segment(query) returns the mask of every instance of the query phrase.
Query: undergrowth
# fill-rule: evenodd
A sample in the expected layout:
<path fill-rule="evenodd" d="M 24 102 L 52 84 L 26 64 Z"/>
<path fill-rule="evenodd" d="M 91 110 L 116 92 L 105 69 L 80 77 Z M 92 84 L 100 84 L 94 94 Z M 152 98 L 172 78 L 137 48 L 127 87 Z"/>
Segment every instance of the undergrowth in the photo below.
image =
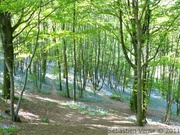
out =
<path fill-rule="evenodd" d="M 19 128 L 15 126 L 9 127 L 1 127 L 0 125 L 0 135 L 13 135 L 20 130 L 19 129 Z"/>
<path fill-rule="evenodd" d="M 111 96 L 110 94 L 110 98 L 115 100 L 122 101 L 120 96 L 116 94 L 112 94 Z"/>
<path fill-rule="evenodd" d="M 106 116 L 110 114 L 106 108 L 104 108 L 97 106 L 89 106 L 79 102 L 67 102 L 63 104 L 66 105 L 70 107 L 79 111 L 84 114 L 88 114 L 94 116 Z"/>
<path fill-rule="evenodd" d="M 40 121 L 45 123 L 49 123 L 49 118 L 47 117 L 45 117 L 40 120 Z"/>
<path fill-rule="evenodd" d="M 4 117 L 1 113 L 0 116 L 0 120 L 4 119 Z"/>

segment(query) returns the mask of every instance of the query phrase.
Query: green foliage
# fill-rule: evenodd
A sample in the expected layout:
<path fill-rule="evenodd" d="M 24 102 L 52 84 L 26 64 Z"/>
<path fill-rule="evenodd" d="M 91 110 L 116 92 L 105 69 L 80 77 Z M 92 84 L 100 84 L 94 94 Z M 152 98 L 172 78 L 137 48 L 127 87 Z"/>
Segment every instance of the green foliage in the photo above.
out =
<path fill-rule="evenodd" d="M 134 111 L 134 106 L 133 101 L 134 103 L 133 97 L 131 97 L 130 100 L 129 104 L 131 111 Z"/>
<path fill-rule="evenodd" d="M 110 94 L 110 98 L 115 100 L 122 101 L 120 96 L 116 94 L 112 94 L 111 96 Z"/>
<path fill-rule="evenodd" d="M 2 91 L 3 87 L 3 84 L 0 83 L 0 88 Z"/>
<path fill-rule="evenodd" d="M 51 101 L 47 100 L 46 103 L 48 105 L 56 105 L 58 103 Z"/>
<path fill-rule="evenodd" d="M 36 78 L 35 78 L 34 74 L 29 74 L 28 77 L 28 81 L 30 82 L 34 82 Z"/>
<path fill-rule="evenodd" d="M 49 118 L 47 117 L 45 117 L 40 120 L 40 121 L 44 123 L 49 123 Z"/>
<path fill-rule="evenodd" d="M 65 97 L 66 95 L 66 90 L 63 90 L 59 92 L 59 94 Z"/>
<path fill-rule="evenodd" d="M 8 135 L 14 135 L 15 133 L 19 131 L 19 128 L 15 126 L 4 128 L 3 129 L 0 125 L 0 134 L 3 135 L 3 134 Z"/>
<path fill-rule="evenodd" d="M 28 99 L 24 98 L 22 98 L 21 101 L 24 102 L 28 102 Z M 18 96 L 14 96 L 14 100 L 18 101 L 19 99 L 19 97 Z"/>
<path fill-rule="evenodd" d="M 48 95 L 52 93 L 51 92 L 47 90 L 41 90 L 40 93 L 44 95 Z"/>
<path fill-rule="evenodd" d="M 174 113 L 171 117 L 172 120 L 179 120 L 180 119 L 180 115 L 178 116 L 175 114 Z"/>
<path fill-rule="evenodd" d="M 4 115 L 0 114 L 0 120 L 4 119 Z"/>

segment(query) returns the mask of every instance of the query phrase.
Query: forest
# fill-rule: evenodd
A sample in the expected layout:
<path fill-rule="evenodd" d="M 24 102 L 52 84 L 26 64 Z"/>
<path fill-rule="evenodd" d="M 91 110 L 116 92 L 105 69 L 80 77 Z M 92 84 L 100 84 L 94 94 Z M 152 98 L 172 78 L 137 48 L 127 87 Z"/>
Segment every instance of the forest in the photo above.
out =
<path fill-rule="evenodd" d="M 47 134 L 62 135 L 85 135 L 95 134 L 99 135 L 108 133 L 107 129 L 114 126 L 123 127 L 129 127 L 133 126 L 159 128 L 157 127 L 170 128 L 176 128 L 176 132 L 180 133 L 180 42 L 180 0 L 0 0 L 0 134 L 35 135 L 43 135 Z"/>

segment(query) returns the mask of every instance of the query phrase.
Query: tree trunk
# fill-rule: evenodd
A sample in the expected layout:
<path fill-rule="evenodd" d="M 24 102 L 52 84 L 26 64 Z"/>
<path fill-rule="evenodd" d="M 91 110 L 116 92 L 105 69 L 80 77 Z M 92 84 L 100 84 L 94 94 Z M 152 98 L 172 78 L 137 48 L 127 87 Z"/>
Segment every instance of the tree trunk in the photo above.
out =
<path fill-rule="evenodd" d="M 34 87 L 37 88 L 38 88 L 38 83 L 37 70 L 37 61 L 35 61 L 37 60 L 33 61 L 33 75 Z"/>
<path fill-rule="evenodd" d="M 138 83 L 137 75 L 137 71 L 138 70 L 134 69 L 134 80 L 133 87 L 132 96 L 130 102 L 130 106 L 131 110 L 135 112 L 136 114 L 137 112 L 137 81 Z"/>
<path fill-rule="evenodd" d="M 163 122 L 167 124 L 169 123 L 170 117 L 170 113 L 172 100 L 171 95 L 172 97 L 172 79 L 174 67 L 174 65 L 172 65 L 169 69 L 168 84 L 168 89 L 166 95 L 166 109 Z"/>
<path fill-rule="evenodd" d="M 3 49 L 4 55 L 4 81 L 3 92 L 3 96 L 4 98 L 8 98 L 9 100 L 10 96 L 10 86 L 11 88 L 10 79 L 10 74 L 6 63 L 8 60 L 8 63 L 11 69 L 13 70 L 14 57 L 13 40 L 12 33 L 13 35 L 13 30 L 11 24 L 11 16 L 9 12 L 5 12 L 0 14 L 1 20 L 0 19 L 1 23 L 0 21 L 1 27 L 1 34 L 2 32 L 1 36 Z M 8 59 L 5 59 L 6 58 Z"/>
<path fill-rule="evenodd" d="M 140 79 L 142 79 L 141 75 L 142 77 L 141 58 L 142 49 L 142 45 L 141 40 L 142 42 L 141 35 L 141 26 L 139 18 L 138 4 L 138 0 L 134 0 L 133 3 L 133 7 L 134 17 L 136 22 L 136 26 L 137 36 L 136 35 L 137 41 L 137 82 L 138 80 L 137 85 L 137 113 L 136 117 L 137 117 L 138 126 L 143 126 L 143 120 L 142 122 L 143 118 L 143 97 L 141 85 L 142 85 L 142 80 Z"/>
<path fill-rule="evenodd" d="M 44 50 L 43 49 L 42 60 L 43 58 L 42 63 L 42 75 L 41 79 L 44 84 L 45 80 L 45 79 L 47 67 L 47 52 Z"/>
<path fill-rule="evenodd" d="M 58 66 L 59 72 L 58 71 L 59 77 L 59 87 L 61 92 L 62 90 L 62 85 L 61 72 L 61 64 L 59 58 L 57 64 L 58 62 Z"/>
<path fill-rule="evenodd" d="M 143 72 L 142 84 L 143 98 L 143 118 L 144 122 L 148 122 L 146 120 L 146 115 L 147 105 L 146 100 L 148 92 L 146 91 L 148 91 L 147 80 L 147 71 L 146 67 L 144 67 Z"/>
<path fill-rule="evenodd" d="M 73 49 L 74 55 L 74 90 L 73 88 L 74 92 L 73 90 L 74 94 L 74 101 L 76 101 L 76 76 L 77 68 L 76 53 L 76 39 L 75 34 L 76 30 L 75 32 L 76 17 L 76 2 L 74 2 L 73 17 L 73 35 L 74 33 L 73 37 L 73 41 L 74 51 Z"/>
<path fill-rule="evenodd" d="M 176 107 L 177 111 L 176 109 L 176 115 L 179 116 L 180 110 L 180 98 L 179 100 L 180 94 L 180 76 L 179 74 L 178 87 L 176 99 Z"/>
<path fill-rule="evenodd" d="M 5 63 L 5 59 L 4 61 L 4 72 L 3 85 L 2 95 L 4 99 L 10 99 L 10 79 L 8 78 L 10 78 L 8 70 Z"/>
<path fill-rule="evenodd" d="M 67 50 L 66 44 L 67 46 L 65 38 L 63 38 L 63 49 L 64 63 L 64 76 L 66 80 L 66 95 L 69 99 L 70 98 L 69 87 L 68 73 L 68 66 L 67 55 L 66 49 Z M 62 26 L 62 30 L 65 30 L 65 25 L 63 22 Z"/>
<path fill-rule="evenodd" d="M 9 93 L 10 94 L 10 98 L 11 102 L 10 103 L 10 112 L 12 120 L 13 121 L 15 121 L 14 112 L 14 72 L 13 74 L 14 68 L 14 56 L 13 39 L 13 29 L 11 25 L 11 16 L 9 12 L 5 12 L 0 14 L 1 19 L 2 31 L 2 36 L 1 34 L 3 48 L 4 56 L 5 65 L 4 66 L 5 69 L 3 70 L 7 73 L 4 73 L 5 77 L 4 78 L 4 90 L 2 90 L 6 93 L 3 93 L 5 97 L 9 97 Z M 8 95 L 5 95 L 6 94 Z"/>

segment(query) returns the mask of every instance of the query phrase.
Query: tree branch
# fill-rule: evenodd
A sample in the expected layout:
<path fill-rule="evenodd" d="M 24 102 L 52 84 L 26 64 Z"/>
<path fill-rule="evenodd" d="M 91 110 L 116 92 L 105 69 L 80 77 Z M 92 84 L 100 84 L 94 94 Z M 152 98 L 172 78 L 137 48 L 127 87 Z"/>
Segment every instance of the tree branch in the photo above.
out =
<path fill-rule="evenodd" d="M 120 30 L 121 42 L 124 55 L 127 61 L 134 70 L 136 68 L 135 64 L 133 64 L 128 55 L 127 50 L 125 46 L 124 39 L 124 38 L 123 34 L 124 36 L 123 32 L 123 28 L 122 21 L 123 23 L 122 16 L 122 12 L 120 9 L 119 14 L 120 18 L 119 16 L 119 21 L 120 25 L 119 23 L 120 26 Z"/>
<path fill-rule="evenodd" d="M 14 32 L 17 28 L 18 27 L 22 24 L 27 22 L 31 19 L 34 14 L 36 10 L 34 10 L 26 20 L 22 21 L 23 15 L 25 13 L 22 13 L 20 18 L 17 23 L 13 26 L 13 30 Z M 28 22 L 28 24 L 29 24 L 29 23 Z"/>
<path fill-rule="evenodd" d="M 161 46 L 160 44 L 158 47 L 159 48 L 157 48 L 155 53 L 154 56 L 153 56 L 147 61 L 145 61 L 147 62 L 143 64 L 142 67 L 143 68 L 148 65 L 148 63 L 156 57 L 158 53 Z"/>
<path fill-rule="evenodd" d="M 141 21 L 144 14 L 146 10 L 148 4 L 148 0 L 145 0 L 144 6 L 141 12 L 142 12 L 139 19 Z"/>

